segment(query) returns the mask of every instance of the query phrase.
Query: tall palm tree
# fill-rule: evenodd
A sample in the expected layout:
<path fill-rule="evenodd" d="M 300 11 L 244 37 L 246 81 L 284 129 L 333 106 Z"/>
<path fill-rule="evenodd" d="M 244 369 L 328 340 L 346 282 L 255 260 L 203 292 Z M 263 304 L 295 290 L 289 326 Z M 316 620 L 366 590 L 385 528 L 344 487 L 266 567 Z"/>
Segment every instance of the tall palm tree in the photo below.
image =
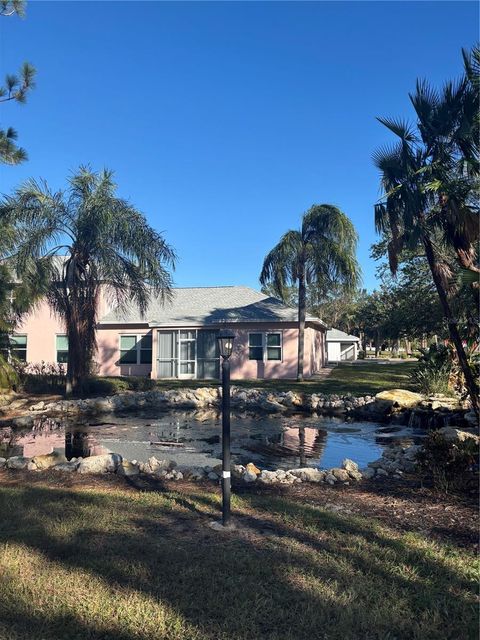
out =
<path fill-rule="evenodd" d="M 304 345 L 304 336 L 306 312 L 306 287 L 313 283 L 318 291 L 327 292 L 332 287 L 340 286 L 345 290 L 353 290 L 357 287 L 360 277 L 360 269 L 356 258 L 357 234 L 351 221 L 341 210 L 330 204 L 312 205 L 312 207 L 303 215 L 301 229 L 287 231 L 276 246 L 269 252 L 264 261 L 260 277 L 261 285 L 271 284 L 279 297 L 285 301 L 289 285 L 298 285 L 298 327 L 299 331 L 298 354 L 298 367 L 297 380 L 303 381 Z"/>
<path fill-rule="evenodd" d="M 446 249 L 454 252 L 460 265 L 472 269 L 476 268 L 477 260 L 476 245 L 479 235 L 479 225 L 477 197 L 479 170 L 478 135 L 478 93 L 468 76 L 456 83 L 448 82 L 440 92 L 435 91 L 425 82 L 417 82 L 416 93 L 409 95 L 417 116 L 417 123 L 414 127 L 404 121 L 379 117 L 380 122 L 398 137 L 398 142 L 392 146 L 379 149 L 374 155 L 374 161 L 381 173 L 382 200 L 375 206 L 376 230 L 389 236 L 388 252 L 391 271 L 396 272 L 400 254 L 406 248 L 422 247 L 426 256 L 466 383 L 473 407 L 478 411 L 479 405 L 478 385 L 469 366 L 456 318 L 452 310 L 449 293 L 452 289 L 451 269 L 442 256 Z"/>
<path fill-rule="evenodd" d="M 67 391 L 81 392 L 84 380 L 89 375 L 96 346 L 95 328 L 98 318 L 100 288 L 111 302 L 123 308 L 131 301 L 137 304 L 142 313 L 146 311 L 151 293 L 164 299 L 171 294 L 171 276 L 168 269 L 174 267 L 175 254 L 164 238 L 149 225 L 145 217 L 128 202 L 117 196 L 112 172 L 105 170 L 97 174 L 85 167 L 81 167 L 69 180 L 67 191 L 52 192 L 45 182 L 28 181 L 16 190 L 12 196 L 5 197 L 0 207 L 0 218 L 12 222 L 16 231 L 16 249 L 13 257 L 19 277 L 33 279 L 48 274 L 50 283 L 46 296 L 54 312 L 64 320 L 68 343 Z"/>

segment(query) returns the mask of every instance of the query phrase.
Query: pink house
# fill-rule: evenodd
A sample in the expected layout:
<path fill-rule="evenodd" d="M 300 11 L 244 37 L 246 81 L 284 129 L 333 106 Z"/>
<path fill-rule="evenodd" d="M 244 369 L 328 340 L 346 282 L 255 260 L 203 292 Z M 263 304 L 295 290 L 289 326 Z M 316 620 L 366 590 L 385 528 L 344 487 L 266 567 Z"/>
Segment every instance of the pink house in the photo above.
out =
<path fill-rule="evenodd" d="M 174 289 L 172 301 L 163 305 L 153 297 L 144 318 L 133 305 L 123 313 L 108 307 L 106 300 L 102 300 L 97 335 L 98 351 L 95 359 L 99 375 L 108 376 L 143 376 L 155 378 L 210 379 L 219 377 L 219 357 L 216 336 L 219 330 L 228 327 L 236 335 L 231 362 L 231 379 L 280 378 L 295 379 L 297 374 L 297 353 L 298 345 L 297 310 L 246 286 L 226 287 L 184 288 Z M 42 303 L 24 322 L 14 336 L 14 354 L 27 362 L 66 362 L 68 345 L 63 325 L 53 314 L 46 303 Z M 309 377 L 326 364 L 326 326 L 318 317 L 306 316 L 304 376 Z"/>

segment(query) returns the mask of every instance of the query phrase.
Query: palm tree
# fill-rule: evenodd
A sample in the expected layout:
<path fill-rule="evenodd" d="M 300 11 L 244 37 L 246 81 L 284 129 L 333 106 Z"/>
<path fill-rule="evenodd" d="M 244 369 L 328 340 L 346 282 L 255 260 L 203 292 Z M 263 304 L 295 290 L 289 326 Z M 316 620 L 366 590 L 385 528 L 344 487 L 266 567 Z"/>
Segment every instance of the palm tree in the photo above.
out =
<path fill-rule="evenodd" d="M 314 205 L 303 215 L 301 229 L 287 231 L 276 246 L 269 252 L 264 261 L 260 277 L 261 285 L 271 284 L 279 297 L 285 301 L 289 285 L 298 285 L 298 325 L 299 331 L 297 380 L 303 381 L 304 343 L 304 336 L 306 312 L 306 286 L 313 284 L 319 292 L 327 293 L 330 288 L 340 286 L 345 290 L 353 290 L 357 287 L 360 277 L 360 270 L 356 258 L 357 234 L 351 221 L 342 211 L 331 204 Z"/>
<path fill-rule="evenodd" d="M 439 93 L 424 82 L 417 82 L 416 93 L 409 95 L 418 119 L 416 127 L 400 120 L 379 117 L 380 122 L 398 137 L 396 145 L 379 149 L 374 155 L 374 161 L 381 172 L 382 199 L 375 207 L 376 230 L 390 237 L 388 252 L 391 272 L 396 272 L 400 255 L 404 249 L 422 247 L 429 265 L 435 285 L 456 351 L 473 407 L 478 411 L 479 405 L 478 386 L 468 363 L 456 318 L 449 299 L 452 288 L 452 270 L 444 256 L 446 250 L 453 251 L 462 267 L 473 269 L 477 266 L 476 244 L 479 234 L 477 195 L 479 170 L 478 143 L 478 104 L 478 90 L 467 76 L 457 83 L 447 83 Z"/>
<path fill-rule="evenodd" d="M 98 318 L 100 288 L 111 303 L 123 308 L 131 301 L 138 306 L 142 313 L 146 311 L 151 294 L 167 299 L 171 291 L 171 277 L 168 267 L 174 267 L 175 254 L 160 234 L 149 225 L 145 217 L 129 203 L 117 196 L 112 172 L 105 170 L 97 174 L 85 167 L 81 167 L 69 180 L 67 192 L 50 190 L 46 183 L 30 180 L 16 190 L 13 196 L 5 197 L 0 208 L 0 218 L 12 222 L 17 233 L 15 253 L 12 257 L 20 277 L 33 279 L 48 274 L 50 283 L 46 296 L 54 312 L 64 320 L 68 343 L 67 392 L 81 392 L 85 378 L 90 374 L 92 361 L 96 348 L 95 328 Z"/>

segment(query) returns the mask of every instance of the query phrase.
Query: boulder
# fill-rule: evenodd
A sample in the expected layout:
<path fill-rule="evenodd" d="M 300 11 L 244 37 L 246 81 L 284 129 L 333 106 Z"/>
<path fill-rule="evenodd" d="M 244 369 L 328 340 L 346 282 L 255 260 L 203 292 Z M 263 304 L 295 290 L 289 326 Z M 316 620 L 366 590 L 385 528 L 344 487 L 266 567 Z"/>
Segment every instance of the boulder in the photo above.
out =
<path fill-rule="evenodd" d="M 333 468 L 332 470 L 331 468 L 331 474 L 333 474 L 337 480 L 341 481 L 342 482 L 348 482 L 350 478 L 349 473 L 344 469 L 337 468 Z"/>
<path fill-rule="evenodd" d="M 325 481 L 326 472 L 313 468 L 306 468 L 300 468 L 291 470 L 290 473 L 301 480 L 305 482 L 311 482 L 316 483 Z"/>
<path fill-rule="evenodd" d="M 376 475 L 379 476 L 388 476 L 388 475 L 387 471 L 381 468 L 378 468 L 376 471 Z"/>
<path fill-rule="evenodd" d="M 122 461 L 122 456 L 114 453 L 110 453 L 108 454 L 98 455 L 85 458 L 81 461 L 78 467 L 78 473 L 114 473 Z"/>
<path fill-rule="evenodd" d="M 121 476 L 129 477 L 139 475 L 140 471 L 138 464 L 134 464 L 127 460 L 122 460 L 119 464 L 117 468 L 116 473 Z"/>
<path fill-rule="evenodd" d="M 172 460 L 166 459 L 159 460 L 154 457 L 156 456 L 151 456 L 146 463 L 140 463 L 139 466 L 140 471 L 148 475 L 157 474 L 161 471 L 164 470 L 170 471 L 172 469 L 176 466 L 176 462 Z"/>
<path fill-rule="evenodd" d="M 358 481 L 362 480 L 362 474 L 360 471 L 356 471 L 352 470 L 353 471 L 348 471 L 348 474 L 350 478 L 356 481 Z"/>
<path fill-rule="evenodd" d="M 30 462 L 30 458 L 22 456 L 14 456 L 7 459 L 6 466 L 9 469 L 18 470 L 27 469 L 28 465 Z"/>
<path fill-rule="evenodd" d="M 36 404 L 30 406 L 30 411 L 35 411 L 33 412 L 42 411 L 45 407 L 45 402 L 43 401 L 41 401 Z"/>
<path fill-rule="evenodd" d="M 5 466 L 7 461 L 6 458 L 2 457 L 0 457 L 0 468 L 6 467 Z"/>
<path fill-rule="evenodd" d="M 440 429 L 439 428 L 438 433 L 442 435 L 445 440 L 451 442 L 463 442 L 469 439 L 473 440 L 477 445 L 480 441 L 479 436 L 468 432 L 457 429 L 453 427 L 444 427 Z"/>
<path fill-rule="evenodd" d="M 325 477 L 325 482 L 330 485 L 334 485 L 337 481 L 337 480 L 336 476 L 329 472 L 328 472 Z"/>
<path fill-rule="evenodd" d="M 368 480 L 373 478 L 375 476 L 376 472 L 375 468 L 368 467 L 361 472 L 363 477 L 363 478 Z"/>
<path fill-rule="evenodd" d="M 42 470 L 50 468 L 55 466 L 55 465 L 67 462 L 66 456 L 59 452 L 54 451 L 53 453 L 35 456 L 32 460 L 36 464 L 37 469 Z"/>
<path fill-rule="evenodd" d="M 81 463 L 75 460 L 71 460 L 63 463 L 60 463 L 50 468 L 54 471 L 65 472 L 75 472 L 80 464 Z"/>
<path fill-rule="evenodd" d="M 358 464 L 353 461 L 347 458 L 342 461 L 342 469 L 346 470 L 348 472 L 358 472 L 359 470 Z"/>
<path fill-rule="evenodd" d="M 243 478 L 244 482 L 249 483 L 255 482 L 257 479 L 257 474 L 247 470 L 243 476 Z"/>
<path fill-rule="evenodd" d="M 393 390 L 384 391 L 375 395 L 375 404 L 379 407 L 386 410 L 399 409 L 409 409 L 418 406 L 423 400 L 423 395 L 402 389 L 391 389 Z"/>
<path fill-rule="evenodd" d="M 260 475 L 261 474 L 261 470 L 256 467 L 253 463 L 248 463 L 246 466 L 246 472 L 254 474 L 256 476 Z"/>
<path fill-rule="evenodd" d="M 236 464 L 232 466 L 231 471 L 232 477 L 238 479 L 242 478 L 246 470 L 246 468 L 242 465 L 241 465 Z"/>

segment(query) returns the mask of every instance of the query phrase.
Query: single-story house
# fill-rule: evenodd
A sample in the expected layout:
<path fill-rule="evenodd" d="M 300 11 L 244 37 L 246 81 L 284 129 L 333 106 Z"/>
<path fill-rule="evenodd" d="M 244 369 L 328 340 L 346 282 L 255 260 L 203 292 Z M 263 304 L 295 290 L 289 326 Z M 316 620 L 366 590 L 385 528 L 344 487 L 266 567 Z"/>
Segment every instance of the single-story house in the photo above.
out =
<path fill-rule="evenodd" d="M 327 353 L 327 358 L 328 362 L 352 361 L 357 359 L 359 347 L 360 338 L 356 336 L 350 335 L 338 329 L 333 328 L 328 330 L 326 335 Z"/>
<path fill-rule="evenodd" d="M 285 305 L 279 300 L 244 286 L 225 287 L 178 288 L 173 290 L 172 300 L 163 304 L 153 297 L 144 318 L 133 304 L 124 312 L 109 307 L 105 296 L 100 301 L 100 320 L 97 326 L 97 353 L 95 358 L 98 374 L 106 376 L 146 376 L 154 378 L 207 379 L 219 379 L 220 361 L 216 337 L 220 329 L 228 328 L 235 333 L 234 349 L 231 358 L 231 379 L 280 378 L 295 379 L 297 374 L 298 326 L 296 309 Z M 64 327 L 45 302 L 38 306 L 25 320 L 14 336 L 13 354 L 29 363 L 50 362 L 65 363 L 67 358 L 68 345 Z M 305 336 L 304 377 L 310 377 L 326 364 L 326 325 L 317 317 L 307 315 Z"/>

